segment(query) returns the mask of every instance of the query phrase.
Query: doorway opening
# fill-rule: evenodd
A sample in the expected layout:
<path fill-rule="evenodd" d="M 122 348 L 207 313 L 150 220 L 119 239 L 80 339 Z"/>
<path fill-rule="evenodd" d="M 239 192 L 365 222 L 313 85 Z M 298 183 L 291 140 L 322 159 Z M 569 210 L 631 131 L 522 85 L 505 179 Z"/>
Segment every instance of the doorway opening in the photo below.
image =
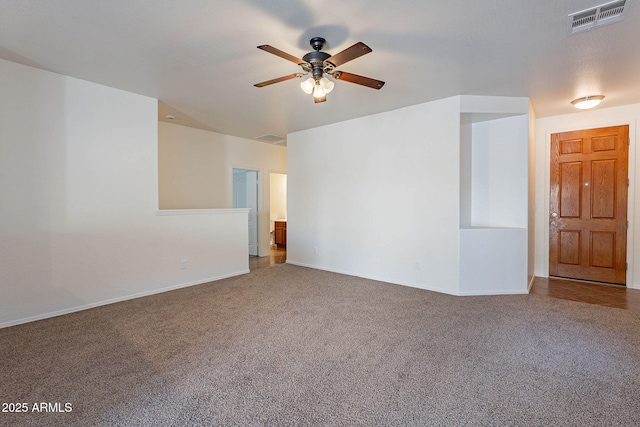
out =
<path fill-rule="evenodd" d="M 249 208 L 248 221 L 248 238 L 249 256 L 258 256 L 259 240 L 259 214 L 258 216 L 260 190 L 259 185 L 259 171 L 233 168 L 233 208 Z"/>
<path fill-rule="evenodd" d="M 287 175 L 279 173 L 270 173 L 270 222 L 271 256 L 276 264 L 286 261 L 287 235 Z"/>
<path fill-rule="evenodd" d="M 549 219 L 549 276 L 625 285 L 627 264 L 626 259 L 627 239 L 628 159 L 629 125 L 582 130 L 553 134 L 551 140 Z"/>

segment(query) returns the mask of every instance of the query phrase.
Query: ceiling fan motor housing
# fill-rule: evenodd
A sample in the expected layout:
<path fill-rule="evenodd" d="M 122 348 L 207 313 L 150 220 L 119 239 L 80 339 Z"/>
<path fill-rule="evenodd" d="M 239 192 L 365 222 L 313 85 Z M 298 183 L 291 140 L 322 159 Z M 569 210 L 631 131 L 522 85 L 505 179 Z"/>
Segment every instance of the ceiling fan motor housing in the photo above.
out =
<path fill-rule="evenodd" d="M 315 51 L 304 55 L 302 59 L 307 63 L 311 64 L 312 68 L 312 72 L 314 79 L 318 80 L 322 77 L 324 70 L 324 61 L 332 56 L 324 52 L 319 51 Z"/>

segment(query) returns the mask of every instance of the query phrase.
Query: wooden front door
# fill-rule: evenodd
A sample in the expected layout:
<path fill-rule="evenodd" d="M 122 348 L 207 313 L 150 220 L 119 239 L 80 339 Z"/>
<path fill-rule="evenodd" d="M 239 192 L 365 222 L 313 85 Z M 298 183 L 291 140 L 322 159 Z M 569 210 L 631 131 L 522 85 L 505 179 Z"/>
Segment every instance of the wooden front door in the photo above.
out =
<path fill-rule="evenodd" d="M 628 170 L 628 125 L 553 134 L 551 138 L 551 173 L 549 227 L 549 275 L 554 276 L 621 284 L 626 284 L 627 206 Z"/>

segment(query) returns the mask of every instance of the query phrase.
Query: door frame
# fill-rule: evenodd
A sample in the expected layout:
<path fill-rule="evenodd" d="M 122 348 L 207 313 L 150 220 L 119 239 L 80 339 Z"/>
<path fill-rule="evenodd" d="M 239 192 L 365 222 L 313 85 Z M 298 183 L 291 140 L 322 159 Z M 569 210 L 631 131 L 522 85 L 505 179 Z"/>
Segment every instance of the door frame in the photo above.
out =
<path fill-rule="evenodd" d="M 233 206 L 234 179 L 233 178 L 234 170 L 243 170 L 257 173 L 257 209 L 256 216 L 257 238 L 256 244 L 257 248 L 257 256 L 267 256 L 263 252 L 262 248 L 263 236 L 262 237 L 263 226 L 263 174 L 262 170 L 250 167 L 238 166 L 232 166 L 229 174 L 230 180 L 230 186 L 229 195 L 232 208 Z"/>
<path fill-rule="evenodd" d="M 635 118 L 631 118 L 626 115 L 621 115 L 620 119 L 602 121 L 592 120 L 569 126 L 545 129 L 544 142 L 544 179 L 542 188 L 544 203 L 542 207 L 537 207 L 535 212 L 537 228 L 543 230 L 543 234 L 539 236 L 540 249 L 535 251 L 538 258 L 537 265 L 541 267 L 545 277 L 549 277 L 549 223 L 548 219 L 550 206 L 550 189 L 551 173 L 550 169 L 551 155 L 551 138 L 552 134 L 588 129 L 625 125 L 629 125 L 628 169 L 629 183 L 627 201 L 627 218 L 629 222 L 627 233 L 627 260 L 628 268 L 626 274 L 626 288 L 640 288 L 635 286 L 634 277 L 635 258 L 634 249 L 635 220 L 634 215 L 636 180 L 636 125 Z M 575 122 L 580 120 L 569 120 Z"/>

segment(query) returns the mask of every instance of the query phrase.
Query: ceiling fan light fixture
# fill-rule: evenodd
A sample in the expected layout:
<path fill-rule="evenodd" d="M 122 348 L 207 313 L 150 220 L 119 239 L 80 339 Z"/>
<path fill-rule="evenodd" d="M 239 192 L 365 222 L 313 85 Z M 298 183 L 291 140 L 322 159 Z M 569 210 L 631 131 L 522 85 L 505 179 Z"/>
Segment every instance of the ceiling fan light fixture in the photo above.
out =
<path fill-rule="evenodd" d="M 325 77 L 322 77 L 319 82 L 320 85 L 323 89 L 325 93 L 330 93 L 333 89 L 335 85 L 334 82 L 331 81 Z"/>
<path fill-rule="evenodd" d="M 592 96 L 587 96 L 576 99 L 570 102 L 575 107 L 579 109 L 589 109 L 594 107 L 598 105 L 604 99 L 604 95 L 590 95 Z"/>
<path fill-rule="evenodd" d="M 314 90 L 315 85 L 315 81 L 314 79 L 310 77 L 301 83 L 301 87 L 304 92 L 308 94 L 312 94 Z"/>
<path fill-rule="evenodd" d="M 321 82 L 317 82 L 314 87 L 313 92 L 313 97 L 316 98 L 322 98 L 326 96 L 326 92 L 320 83 Z"/>
<path fill-rule="evenodd" d="M 325 77 L 323 77 L 316 81 L 312 76 L 301 83 L 301 88 L 304 92 L 308 94 L 312 94 L 314 98 L 322 98 L 326 96 L 326 94 L 332 91 L 335 85 L 334 83 Z"/>

